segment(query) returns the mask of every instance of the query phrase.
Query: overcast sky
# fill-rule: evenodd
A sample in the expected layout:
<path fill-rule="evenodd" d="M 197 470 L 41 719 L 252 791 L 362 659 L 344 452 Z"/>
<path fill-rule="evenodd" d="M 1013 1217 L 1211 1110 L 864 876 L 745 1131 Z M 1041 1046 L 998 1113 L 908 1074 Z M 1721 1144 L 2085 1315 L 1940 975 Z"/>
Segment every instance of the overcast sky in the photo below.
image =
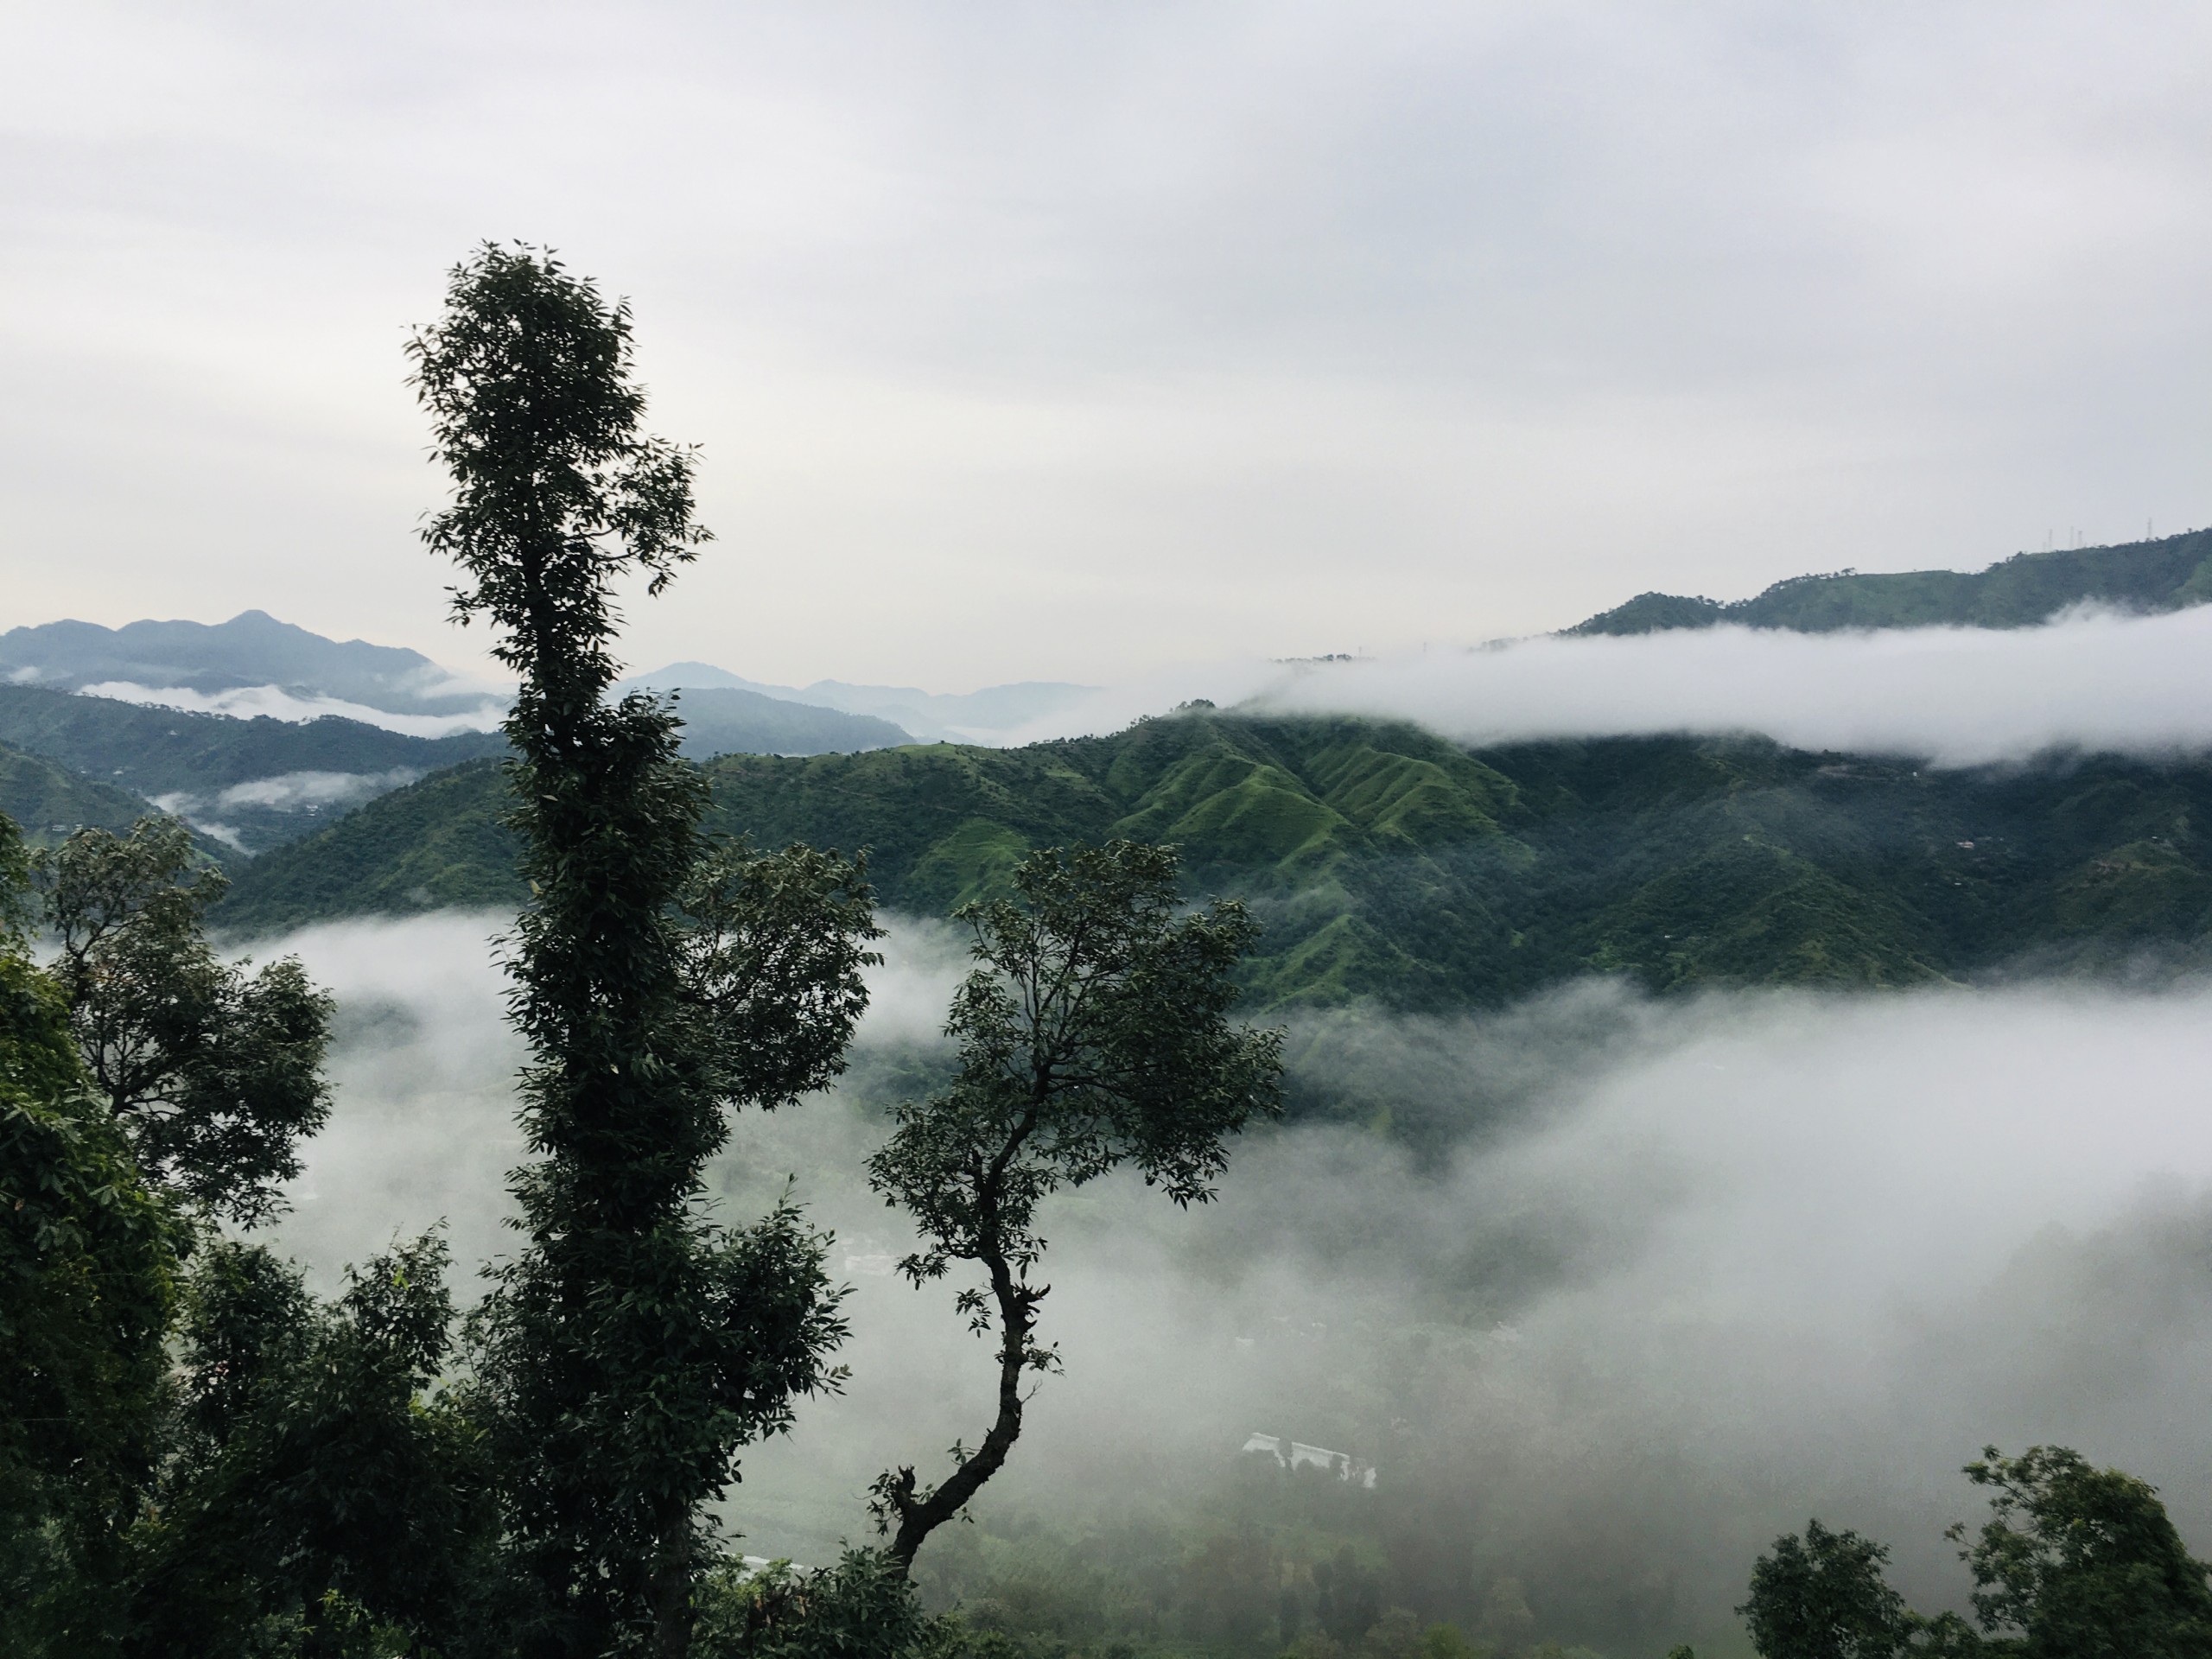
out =
<path fill-rule="evenodd" d="M 705 446 L 702 505 L 720 540 L 667 599 L 633 610 L 632 662 L 700 657 L 762 680 L 893 679 L 950 690 L 1018 677 L 1112 680 L 1185 660 L 1465 642 L 1559 626 L 1649 587 L 1736 597 L 1802 570 L 1976 566 L 2047 540 L 2121 540 L 2212 521 L 2212 9 L 2187 4 L 728 4 L 6 3 L 0 22 L 0 623 L 270 612 L 325 632 L 411 645 L 464 668 L 479 642 L 443 624 L 441 574 L 411 537 L 438 493 L 399 353 L 406 326 L 435 315 L 445 268 L 483 237 L 544 241 L 635 303 L 656 429 Z"/>

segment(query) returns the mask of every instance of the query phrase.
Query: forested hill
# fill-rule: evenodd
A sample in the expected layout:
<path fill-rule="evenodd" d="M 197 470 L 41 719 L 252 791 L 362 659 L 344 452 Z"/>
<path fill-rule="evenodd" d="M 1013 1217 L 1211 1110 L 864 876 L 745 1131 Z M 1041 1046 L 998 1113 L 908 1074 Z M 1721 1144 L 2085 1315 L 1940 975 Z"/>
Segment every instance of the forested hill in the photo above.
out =
<path fill-rule="evenodd" d="M 52 846 L 77 829 L 90 827 L 123 832 L 149 810 L 146 803 L 130 791 L 86 777 L 46 757 L 0 742 L 0 810 L 14 819 L 32 847 Z"/>
<path fill-rule="evenodd" d="M 2142 950 L 2196 952 L 2212 927 L 2212 765 L 2096 760 L 2038 772 L 1940 772 L 1862 758 L 1793 753 L 1760 741 L 1662 738 L 1520 745 L 1470 755 L 1415 728 L 1343 720 L 1266 720 L 1195 714 L 1144 721 L 1117 735 L 1002 750 L 937 746 L 797 759 L 729 757 L 710 763 L 717 830 L 870 850 L 873 874 L 888 906 L 931 914 L 991 889 L 1030 846 L 1124 835 L 1182 845 L 1196 891 L 1248 897 L 1268 925 L 1250 987 L 1263 1007 L 1374 996 L 1406 1007 L 1496 1002 L 1586 971 L 1628 970 L 1662 989 L 1711 982 L 1883 986 L 1960 977 L 2027 958 L 2075 965 L 2122 963 Z M 245 868 L 218 919 L 243 932 L 340 916 L 518 901 L 497 766 L 478 762 L 394 792 Z"/>
<path fill-rule="evenodd" d="M 0 685 L 0 740 L 47 756 L 79 772 L 150 796 L 181 791 L 213 791 L 284 774 L 308 772 L 359 773 L 433 770 L 505 750 L 505 740 L 497 733 L 467 732 L 435 739 L 407 735 L 352 719 L 328 715 L 303 722 L 186 711 L 29 685 Z"/>
<path fill-rule="evenodd" d="M 1749 600 L 1727 601 L 1648 592 L 1567 631 L 1583 634 L 1630 634 L 1720 624 L 1810 632 L 1945 625 L 2000 627 L 2033 626 L 2072 605 L 2090 601 L 2140 612 L 2164 611 L 2212 601 L 2212 530 L 2132 543 L 2018 555 L 1974 573 L 1942 570 L 1881 574 L 1849 572 L 1790 577 Z"/>

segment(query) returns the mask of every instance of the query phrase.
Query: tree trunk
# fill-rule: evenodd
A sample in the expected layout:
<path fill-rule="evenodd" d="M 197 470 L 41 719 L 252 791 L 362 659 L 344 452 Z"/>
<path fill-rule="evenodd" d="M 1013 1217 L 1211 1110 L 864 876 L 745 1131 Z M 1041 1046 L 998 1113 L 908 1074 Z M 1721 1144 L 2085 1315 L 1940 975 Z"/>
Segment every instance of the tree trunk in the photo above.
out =
<path fill-rule="evenodd" d="M 1001 1325 L 999 1398 L 996 1419 L 980 1446 L 925 1499 L 893 1497 L 900 1522 L 887 1553 L 901 1572 L 910 1572 L 913 1557 L 930 1533 L 956 1516 L 1005 1461 L 1020 1431 L 1023 1407 L 1020 1384 L 1029 1359 L 1029 1335 L 1035 1324 L 1034 1306 L 1046 1293 L 1015 1281 L 1007 1260 L 995 1254 L 986 1259 Z M 911 1492 L 912 1470 L 904 1472 Z"/>

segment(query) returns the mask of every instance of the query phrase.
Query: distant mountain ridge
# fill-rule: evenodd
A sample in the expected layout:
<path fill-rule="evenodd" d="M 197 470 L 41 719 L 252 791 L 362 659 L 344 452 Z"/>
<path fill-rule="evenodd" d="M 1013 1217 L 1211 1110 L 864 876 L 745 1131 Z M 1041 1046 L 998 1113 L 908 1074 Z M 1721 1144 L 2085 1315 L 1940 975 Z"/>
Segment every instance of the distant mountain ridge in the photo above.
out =
<path fill-rule="evenodd" d="M 1632 634 L 1727 624 L 1802 632 L 1945 626 L 2012 628 L 2037 626 L 2072 606 L 2088 602 L 2150 613 L 2212 602 L 2212 530 L 2198 530 L 2162 538 L 2097 547 L 2018 554 L 1974 573 L 1944 570 L 1865 574 L 1853 570 L 1788 578 L 1750 599 L 1735 601 L 1649 592 L 1564 631 L 1570 634 Z"/>
<path fill-rule="evenodd" d="M 675 698 L 677 712 L 683 721 L 683 751 L 697 760 L 728 753 L 796 754 L 861 751 L 900 746 L 915 741 L 908 731 L 889 721 L 823 706 L 786 701 L 734 686 L 684 688 Z"/>
<path fill-rule="evenodd" d="M 751 681 L 713 664 L 687 660 L 625 679 L 620 689 L 696 691 L 705 690 L 741 690 L 780 702 L 824 707 L 892 722 L 912 738 L 926 741 L 989 742 L 1034 721 L 1073 707 L 1097 689 L 1070 683 L 1027 682 L 990 686 L 969 693 L 931 693 L 916 688 L 859 684 L 825 679 L 799 689 Z"/>
<path fill-rule="evenodd" d="M 251 609 L 218 625 L 181 620 L 140 620 L 114 629 L 73 620 L 13 628 L 0 635 L 0 680 L 70 690 L 113 683 L 214 694 L 266 685 L 398 715 L 451 715 L 476 713 L 486 705 L 487 692 L 458 684 L 449 671 L 411 649 L 329 639 Z"/>

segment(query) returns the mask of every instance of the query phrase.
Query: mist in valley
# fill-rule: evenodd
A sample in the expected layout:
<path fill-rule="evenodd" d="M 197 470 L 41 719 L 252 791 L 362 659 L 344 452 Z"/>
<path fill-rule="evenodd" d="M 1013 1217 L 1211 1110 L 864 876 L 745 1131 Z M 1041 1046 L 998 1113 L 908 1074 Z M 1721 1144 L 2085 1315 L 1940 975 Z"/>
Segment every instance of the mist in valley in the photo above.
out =
<path fill-rule="evenodd" d="M 2065 1444 L 2155 1482 L 2196 1549 L 2212 1548 L 2205 1407 L 2212 1370 L 2212 988 L 2196 981 L 2142 992 L 2035 982 L 1874 996 L 1736 991 L 1656 1001 L 1612 982 L 1584 982 L 1494 1014 L 1420 1019 L 1344 1010 L 1290 1019 L 1291 1118 L 1243 1139 L 1214 1205 L 1179 1212 L 1135 1180 L 1109 1179 L 1052 1202 L 1043 1332 L 1065 1362 L 1036 1392 L 1021 1445 L 980 1504 L 982 1522 L 934 1539 L 918 1565 L 941 1599 L 1155 1561 L 1167 1538 L 1236 1573 L 1235 1540 L 1283 1518 L 1281 1480 L 1238 1451 L 1254 1432 L 1325 1446 L 1378 1467 L 1371 1493 L 1308 1474 L 1296 1496 L 1317 1520 L 1388 1541 L 1387 1601 L 1478 1628 L 1503 1580 L 1516 1580 L 1541 1634 L 1630 1653 L 1685 1639 L 1728 1652 L 1751 1558 L 1811 1516 L 1891 1542 L 1900 1588 L 1925 1611 L 1962 1603 L 1967 1580 L 1941 1530 L 1979 1508 L 1956 1469 L 1985 1445 Z M 846 1079 L 796 1109 L 741 1117 L 713 1180 L 733 1221 L 764 1211 L 788 1182 L 837 1240 L 830 1267 L 851 1287 L 845 1392 L 806 1404 L 792 1436 L 750 1449 L 727 1517 L 750 1553 L 817 1562 L 868 1535 L 867 1483 L 898 1462 L 932 1477 L 989 1421 L 990 1355 L 952 1311 L 953 1283 L 913 1290 L 893 1269 L 910 1237 L 860 1178 L 886 1100 L 928 1089 L 946 1059 L 937 1027 L 964 963 L 960 937 L 942 924 L 895 918 Z M 443 1223 L 463 1273 L 508 1247 L 504 1173 L 523 1156 L 509 1087 L 522 1050 L 504 1025 L 493 915 L 454 914 L 315 927 L 256 951 L 296 951 L 340 998 L 334 1120 L 308 1151 L 280 1238 L 324 1285 L 399 1234 Z"/>

